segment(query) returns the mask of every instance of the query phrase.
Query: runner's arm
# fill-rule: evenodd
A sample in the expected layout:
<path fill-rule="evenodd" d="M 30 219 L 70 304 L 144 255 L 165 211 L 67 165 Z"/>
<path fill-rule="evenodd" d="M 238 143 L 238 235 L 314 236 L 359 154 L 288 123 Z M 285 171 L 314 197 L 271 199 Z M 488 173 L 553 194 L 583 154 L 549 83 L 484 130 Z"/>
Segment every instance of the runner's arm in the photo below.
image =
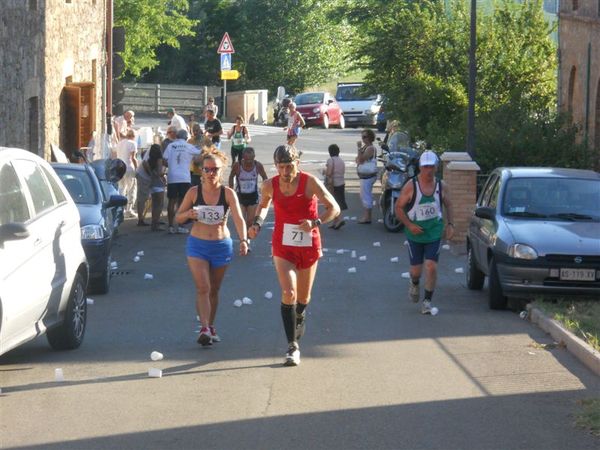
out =
<path fill-rule="evenodd" d="M 236 194 L 234 190 L 230 188 L 225 188 L 226 200 L 232 213 L 234 223 L 240 242 L 239 254 L 243 256 L 247 254 L 248 250 L 248 240 L 246 224 L 242 214 L 241 208 Z"/>
<path fill-rule="evenodd" d="M 183 224 L 190 220 L 197 220 L 197 215 L 193 208 L 194 199 L 196 198 L 197 194 L 197 187 L 193 187 L 188 190 L 176 214 L 175 219 L 178 224 Z"/>
<path fill-rule="evenodd" d="M 239 168 L 239 162 L 235 162 L 230 172 L 229 178 L 228 181 L 228 185 L 230 188 L 234 188 L 234 179 L 237 174 L 238 176 Z"/>
<path fill-rule="evenodd" d="M 263 222 L 266 217 L 268 209 L 270 206 L 273 194 L 272 179 L 268 179 L 263 182 L 261 189 L 261 200 L 257 208 L 255 219 L 253 221 L 248 230 L 248 234 L 251 239 L 254 239 L 259 233 Z"/>
<path fill-rule="evenodd" d="M 267 175 L 263 165 L 259 162 L 258 161 L 256 162 L 257 166 L 259 175 L 262 177 L 263 181 L 268 179 L 268 175 Z"/>
<path fill-rule="evenodd" d="M 322 182 L 310 174 L 309 176 L 306 195 L 312 197 L 314 194 L 325 208 L 318 218 L 322 223 L 326 223 L 336 218 L 340 213 L 340 208 L 333 196 L 326 188 Z M 312 219 L 306 219 L 300 224 L 300 228 L 305 231 L 309 231 L 319 225 Z"/>
<path fill-rule="evenodd" d="M 419 234 L 423 232 L 422 228 L 411 221 L 405 211 L 405 207 L 407 206 L 411 199 L 414 191 L 414 187 L 413 183 L 409 180 L 402 189 L 399 197 L 395 205 L 395 214 L 398 219 L 414 234 Z"/>

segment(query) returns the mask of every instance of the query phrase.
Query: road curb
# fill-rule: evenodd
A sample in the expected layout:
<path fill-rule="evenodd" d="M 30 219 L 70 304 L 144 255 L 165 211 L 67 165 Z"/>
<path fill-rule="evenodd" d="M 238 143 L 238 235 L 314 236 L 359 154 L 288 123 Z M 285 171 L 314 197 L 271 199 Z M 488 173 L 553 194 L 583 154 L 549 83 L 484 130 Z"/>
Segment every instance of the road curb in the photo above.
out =
<path fill-rule="evenodd" d="M 598 376 L 600 376 L 600 352 L 597 351 L 584 341 L 566 329 L 557 321 L 546 316 L 542 311 L 537 308 L 527 305 L 529 313 L 530 321 L 552 336 L 555 341 L 564 343 L 568 351 L 570 352 Z"/>

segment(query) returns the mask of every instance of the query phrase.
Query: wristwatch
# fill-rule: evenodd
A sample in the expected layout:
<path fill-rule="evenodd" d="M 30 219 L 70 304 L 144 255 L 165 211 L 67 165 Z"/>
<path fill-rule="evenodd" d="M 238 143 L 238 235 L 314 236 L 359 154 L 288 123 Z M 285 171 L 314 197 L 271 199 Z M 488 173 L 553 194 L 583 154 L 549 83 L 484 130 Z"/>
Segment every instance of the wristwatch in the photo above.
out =
<path fill-rule="evenodd" d="M 322 221 L 318 218 L 312 221 L 313 223 L 313 229 L 315 226 L 318 227 L 321 225 Z"/>

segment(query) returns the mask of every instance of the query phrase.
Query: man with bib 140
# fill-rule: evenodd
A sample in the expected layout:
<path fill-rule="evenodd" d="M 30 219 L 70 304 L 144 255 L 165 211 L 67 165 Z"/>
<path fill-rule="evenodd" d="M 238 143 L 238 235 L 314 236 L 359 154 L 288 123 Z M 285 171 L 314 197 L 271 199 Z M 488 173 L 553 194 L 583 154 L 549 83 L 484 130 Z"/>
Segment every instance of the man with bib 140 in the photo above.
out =
<path fill-rule="evenodd" d="M 272 239 L 272 251 L 274 264 L 281 289 L 281 312 L 284 328 L 288 342 L 288 350 L 285 356 L 284 366 L 297 366 L 301 360 L 298 341 L 304 332 L 306 313 L 317 268 L 318 260 L 322 255 L 321 241 L 319 227 L 321 223 L 333 220 L 340 212 L 339 206 L 321 181 L 312 175 L 298 170 L 299 161 L 298 152 L 293 146 L 283 145 L 277 147 L 274 153 L 274 161 L 278 174 L 262 183 L 262 196 L 254 222 L 247 232 L 252 240 L 259 232 L 269 207 L 273 200 L 275 215 L 275 224 Z M 319 201 L 325 208 L 319 215 L 318 206 Z"/>
<path fill-rule="evenodd" d="M 419 283 L 423 266 L 425 266 L 425 280 L 423 304 L 421 310 L 422 314 L 437 314 L 437 309 L 432 306 L 431 302 L 437 279 L 437 265 L 442 238 L 451 239 L 454 233 L 453 216 L 453 210 L 449 193 L 449 188 L 443 181 L 436 179 L 435 174 L 438 163 L 437 155 L 429 150 L 423 153 L 419 160 L 420 171 L 418 175 L 405 184 L 396 203 L 395 210 L 396 216 L 405 226 L 405 233 L 409 246 L 410 267 L 409 298 L 415 303 L 420 302 L 420 290 Z M 444 225 L 444 214 L 447 219 Z"/>

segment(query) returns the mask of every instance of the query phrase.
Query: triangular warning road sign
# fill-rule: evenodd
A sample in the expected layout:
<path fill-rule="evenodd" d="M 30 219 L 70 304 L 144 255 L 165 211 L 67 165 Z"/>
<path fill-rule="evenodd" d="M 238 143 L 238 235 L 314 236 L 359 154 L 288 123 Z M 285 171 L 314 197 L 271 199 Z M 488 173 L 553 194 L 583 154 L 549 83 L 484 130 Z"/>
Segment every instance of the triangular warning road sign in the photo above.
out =
<path fill-rule="evenodd" d="M 221 54 L 222 53 L 235 53 L 231 40 L 227 32 L 224 33 L 222 40 L 218 48 L 217 53 Z"/>

